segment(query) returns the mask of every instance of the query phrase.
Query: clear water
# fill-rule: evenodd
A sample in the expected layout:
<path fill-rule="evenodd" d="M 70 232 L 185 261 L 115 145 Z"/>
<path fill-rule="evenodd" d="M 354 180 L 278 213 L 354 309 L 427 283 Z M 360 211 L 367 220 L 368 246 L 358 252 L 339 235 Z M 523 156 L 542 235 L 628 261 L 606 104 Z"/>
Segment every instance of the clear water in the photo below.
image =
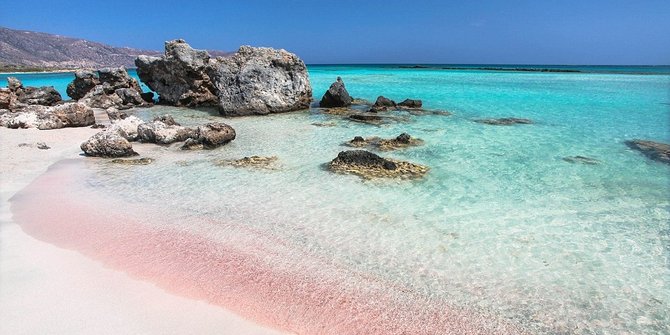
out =
<path fill-rule="evenodd" d="M 396 100 L 407 98 L 423 99 L 426 108 L 453 112 L 452 116 L 435 115 L 407 116 L 408 120 L 379 127 L 350 122 L 338 116 L 324 114 L 318 109 L 272 116 L 223 119 L 238 131 L 237 139 L 221 149 L 199 152 L 183 152 L 174 147 L 148 147 L 155 162 L 149 166 L 121 167 L 94 160 L 77 192 L 97 192 L 119 200 L 169 212 L 185 220 L 153 225 L 199 225 L 186 219 L 191 216 L 224 219 L 276 238 L 290 252 L 281 266 L 300 268 L 306 255 L 326 260 L 354 273 L 364 273 L 437 301 L 507 320 L 533 333 L 598 334 L 670 334 L 670 166 L 649 160 L 624 146 L 623 140 L 638 138 L 670 142 L 670 75 L 484 72 L 351 66 L 311 66 L 309 72 L 317 101 L 337 75 L 343 78 L 352 96 L 372 100 L 381 94 Z M 382 155 L 429 165 L 430 173 L 421 181 L 364 181 L 354 176 L 331 174 L 321 166 L 346 148 L 340 144 L 356 135 L 391 137 L 406 132 L 425 141 L 425 145 Z M 186 126 L 221 119 L 212 111 L 160 107 L 136 111 L 145 120 L 167 111 Z M 239 158 L 251 155 L 279 156 L 279 170 L 257 170 L 215 166 L 214 160 Z M 536 124 L 504 127 L 478 124 L 473 119 L 508 116 L 531 118 Z M 599 159 L 599 165 L 573 164 L 561 158 L 580 155 Z M 317 127 L 313 123 L 333 122 L 335 127 Z"/>

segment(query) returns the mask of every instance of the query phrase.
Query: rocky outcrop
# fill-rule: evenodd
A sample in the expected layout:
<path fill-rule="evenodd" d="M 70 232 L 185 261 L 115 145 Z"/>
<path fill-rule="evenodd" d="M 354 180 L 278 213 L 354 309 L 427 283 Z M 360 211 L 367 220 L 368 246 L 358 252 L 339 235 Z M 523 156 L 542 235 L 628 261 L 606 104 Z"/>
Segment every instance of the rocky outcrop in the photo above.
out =
<path fill-rule="evenodd" d="M 5 89 L 0 89 L 0 109 L 8 109 L 14 111 L 24 108 L 31 105 L 50 106 L 54 106 L 62 101 L 61 95 L 55 90 L 53 86 L 37 87 L 24 87 L 20 80 L 14 77 L 7 77 L 8 87 Z"/>
<path fill-rule="evenodd" d="M 357 175 L 365 179 L 380 178 L 398 178 L 405 179 L 420 178 L 429 170 L 428 167 L 408 162 L 387 159 L 365 150 L 350 150 L 340 152 L 337 157 L 328 164 L 329 169 L 334 172 Z"/>
<path fill-rule="evenodd" d="M 142 96 L 142 90 L 137 80 L 129 76 L 125 68 L 108 68 L 100 69 L 97 73 L 92 71 L 76 71 L 75 78 L 67 87 L 67 92 L 70 97 L 91 107 L 96 108 L 128 108 L 136 106 L 140 106 L 151 105 Z"/>
<path fill-rule="evenodd" d="M 159 103 L 181 106 L 218 106 L 221 114 L 229 116 L 276 113 L 308 108 L 311 101 L 312 92 L 305 64 L 295 55 L 283 50 L 243 46 L 234 54 L 228 57 L 212 59 L 206 51 L 195 50 L 182 40 L 166 41 L 164 57 L 139 56 L 136 61 L 138 75 L 143 82 L 159 95 Z"/>
<path fill-rule="evenodd" d="M 215 123 L 210 123 L 197 127 L 197 137 L 194 139 L 205 146 L 203 147 L 210 149 L 218 147 L 227 143 L 235 139 L 236 133 L 234 129 L 230 126 L 224 123 L 214 122 Z"/>
<path fill-rule="evenodd" d="M 645 155 L 648 158 L 666 164 L 670 164 L 670 144 L 663 143 L 646 140 L 635 139 L 624 142 L 630 148 L 638 151 Z"/>
<path fill-rule="evenodd" d="M 397 106 L 401 107 L 410 108 L 422 108 L 422 100 L 412 99 L 405 99 L 405 100 L 397 104 Z"/>
<path fill-rule="evenodd" d="M 337 77 L 337 79 L 329 88 L 323 96 L 320 102 L 320 107 L 330 108 L 333 107 L 344 107 L 348 106 L 352 104 L 352 99 L 345 87 L 344 83 L 341 78 L 342 77 Z"/>
<path fill-rule="evenodd" d="M 159 103 L 178 106 L 216 106 L 218 102 L 217 91 L 209 75 L 209 69 L 212 64 L 208 51 L 192 49 L 184 40 L 179 39 L 165 43 L 165 52 L 162 57 L 140 56 L 136 59 L 137 73 L 141 81 L 145 83 L 148 87 L 159 95 Z"/>
<path fill-rule="evenodd" d="M 496 119 L 483 119 L 475 120 L 475 122 L 484 124 L 493 125 L 502 125 L 527 124 L 532 124 L 533 122 L 532 120 L 523 118 L 500 118 Z"/>
<path fill-rule="evenodd" d="M 27 106 L 17 112 L 10 113 L 6 113 L 0 116 L 0 126 L 4 126 L 10 128 L 37 128 L 41 130 L 57 129 L 67 127 L 80 127 L 89 126 L 95 124 L 95 119 L 93 110 L 80 103 L 71 102 L 50 107 L 38 105 Z"/>
<path fill-rule="evenodd" d="M 118 133 L 123 137 L 130 141 L 135 141 L 139 138 L 138 130 L 139 126 L 145 123 L 144 121 L 140 119 L 135 116 L 127 116 L 123 118 L 111 120 L 112 125 L 107 129 L 110 131 L 114 131 Z"/>
<path fill-rule="evenodd" d="M 80 145 L 81 150 L 88 156 L 100 157 L 104 157 L 108 158 L 113 157 L 126 157 L 138 155 L 132 148 L 131 143 L 125 138 L 121 136 L 117 131 L 105 130 L 94 135 Z"/>
<path fill-rule="evenodd" d="M 393 108 L 397 107 L 396 102 L 383 96 L 379 96 L 376 100 L 372 107 L 370 108 L 369 112 L 376 112 L 385 111 L 389 109 L 389 108 Z"/>

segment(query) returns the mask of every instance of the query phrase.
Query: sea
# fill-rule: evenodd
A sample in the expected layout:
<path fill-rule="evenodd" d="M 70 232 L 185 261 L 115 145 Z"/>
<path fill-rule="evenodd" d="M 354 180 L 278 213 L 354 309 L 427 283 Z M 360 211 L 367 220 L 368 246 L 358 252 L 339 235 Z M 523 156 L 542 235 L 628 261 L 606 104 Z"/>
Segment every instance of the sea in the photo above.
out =
<path fill-rule="evenodd" d="M 670 334 L 670 166 L 648 158 L 624 145 L 626 140 L 639 139 L 670 143 L 670 66 L 408 65 L 308 65 L 316 102 L 337 77 L 341 77 L 352 97 L 373 101 L 380 95 L 399 101 L 409 98 L 423 100 L 425 113 L 391 112 L 392 121 L 378 125 L 358 123 L 314 106 L 308 110 L 275 115 L 225 118 L 213 110 L 162 106 L 128 111 L 146 121 L 167 112 L 185 126 L 214 121 L 226 122 L 236 128 L 237 138 L 225 147 L 206 151 L 181 151 L 178 146 L 139 145 L 154 162 L 144 166 L 118 165 L 103 159 L 87 158 L 58 162 L 13 200 L 14 216 L 26 232 L 45 241 L 74 250 L 175 293 L 221 305 L 258 322 L 299 334 Z M 371 150 L 384 157 L 413 162 L 431 168 L 423 178 L 411 180 L 369 179 L 330 172 L 326 166 L 354 136 L 392 138 L 404 132 L 423 140 L 423 145 L 392 151 Z M 73 79 L 72 73 L 15 74 L 26 86 L 52 85 L 65 96 L 65 86 Z M 278 158 L 271 168 L 233 167 L 220 162 L 254 155 Z M 481 124 L 475 120 L 505 117 L 527 118 L 534 123 L 503 126 Z"/>

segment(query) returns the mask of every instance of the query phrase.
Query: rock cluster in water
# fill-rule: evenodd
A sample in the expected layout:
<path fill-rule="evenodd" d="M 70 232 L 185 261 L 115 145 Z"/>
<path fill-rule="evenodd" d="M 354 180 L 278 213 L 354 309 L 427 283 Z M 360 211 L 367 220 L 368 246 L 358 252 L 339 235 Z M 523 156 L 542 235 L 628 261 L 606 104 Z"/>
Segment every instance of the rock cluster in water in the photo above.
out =
<path fill-rule="evenodd" d="M 85 70 L 76 71 L 74 80 L 67 86 L 67 93 L 71 98 L 87 105 L 93 108 L 114 108 L 123 109 L 141 106 L 147 106 L 152 104 L 153 98 L 153 93 L 149 92 L 143 93 L 141 88 L 137 80 L 131 77 L 123 67 L 117 68 L 106 68 L 98 70 L 97 72 Z"/>
<path fill-rule="evenodd" d="M 382 178 L 390 178 L 413 179 L 422 177 L 429 171 L 428 167 L 408 162 L 393 160 L 381 157 L 371 152 L 364 150 L 350 150 L 340 152 L 337 157 L 328 164 L 328 168 L 333 172 L 357 175 L 365 179 Z"/>
<path fill-rule="evenodd" d="M 184 40 L 174 40 L 165 43 L 165 54 L 161 57 L 141 56 L 136 59 L 137 74 L 143 82 L 158 94 L 160 103 L 179 106 L 218 106 L 221 114 L 226 116 L 259 115 L 284 112 L 308 108 L 311 101 L 312 91 L 306 67 L 303 61 L 295 55 L 284 50 L 243 46 L 234 54 L 228 57 L 220 57 L 212 59 L 206 51 L 192 49 Z"/>
<path fill-rule="evenodd" d="M 212 149 L 226 144 L 236 138 L 235 130 L 227 124 L 218 122 L 209 123 L 192 128 L 182 126 L 169 115 L 164 115 L 156 118 L 151 122 L 145 122 L 134 116 L 130 116 L 113 120 L 111 126 L 93 136 L 79 146 L 87 156 L 104 157 L 125 157 L 135 155 L 131 142 L 136 141 L 166 145 L 178 142 L 184 142 L 181 149 Z"/>
<path fill-rule="evenodd" d="M 532 124 L 533 122 L 532 120 L 523 118 L 499 118 L 495 119 L 481 119 L 475 120 L 475 122 L 484 124 L 493 125 L 502 125 L 507 126 L 505 125 L 524 124 Z"/>
<path fill-rule="evenodd" d="M 663 143 L 646 140 L 635 139 L 624 142 L 630 148 L 638 151 L 642 153 L 650 159 L 667 164 L 670 164 L 670 144 Z"/>
<path fill-rule="evenodd" d="M 345 143 L 346 145 L 354 147 L 370 147 L 378 150 L 385 151 L 400 149 L 412 146 L 418 146 L 423 144 L 423 140 L 415 138 L 406 133 L 403 133 L 394 138 L 386 139 L 378 137 L 372 137 L 364 138 L 361 136 L 357 136 L 353 139 Z"/>
<path fill-rule="evenodd" d="M 261 169 L 275 170 L 278 168 L 277 165 L 278 157 L 272 156 L 267 157 L 254 155 L 249 157 L 244 157 L 240 159 L 228 160 L 221 160 L 216 162 L 216 165 L 223 166 L 241 167 L 245 167 Z"/>

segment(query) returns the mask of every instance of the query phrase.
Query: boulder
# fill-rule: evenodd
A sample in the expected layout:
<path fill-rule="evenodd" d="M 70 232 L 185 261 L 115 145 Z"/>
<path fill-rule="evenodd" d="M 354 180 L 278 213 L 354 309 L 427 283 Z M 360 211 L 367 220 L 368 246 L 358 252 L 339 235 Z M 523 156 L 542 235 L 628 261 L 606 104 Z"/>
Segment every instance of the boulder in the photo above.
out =
<path fill-rule="evenodd" d="M 68 84 L 66 92 L 68 96 L 75 100 L 78 100 L 82 98 L 90 91 L 96 86 L 100 84 L 100 81 L 97 74 L 95 72 L 87 70 L 81 70 L 75 72 L 75 78 L 72 82 Z"/>
<path fill-rule="evenodd" d="M 99 108 L 106 109 L 111 107 L 120 108 L 123 106 L 123 101 L 118 95 L 114 94 L 109 94 L 105 93 L 105 90 L 102 85 L 96 86 L 83 97 L 79 102 L 83 103 L 93 108 Z"/>
<path fill-rule="evenodd" d="M 232 116 L 285 112 L 308 108 L 311 101 L 312 92 L 305 64 L 297 56 L 286 51 L 267 48 L 256 48 L 244 46 L 231 56 L 223 58 L 211 59 L 206 51 L 192 49 L 183 39 L 166 42 L 165 55 L 161 57 L 139 56 L 135 61 L 140 79 L 159 95 L 159 103 L 181 106 L 219 106 L 221 114 Z"/>
<path fill-rule="evenodd" d="M 340 152 L 337 157 L 328 164 L 329 169 L 333 172 L 351 174 L 357 175 L 365 179 L 380 178 L 398 178 L 405 179 L 420 178 L 428 172 L 428 167 L 408 162 L 387 159 L 365 150 L 350 150 Z"/>
<path fill-rule="evenodd" d="M 94 111 L 87 106 L 81 103 L 72 102 L 59 105 L 53 107 L 48 110 L 51 114 L 55 116 L 61 120 L 65 127 L 83 127 L 95 124 L 95 120 Z"/>
<path fill-rule="evenodd" d="M 14 105 L 15 97 L 14 93 L 9 89 L 7 88 L 0 88 L 0 109 L 9 109 L 10 107 Z"/>
<path fill-rule="evenodd" d="M 330 163 L 334 162 L 349 165 L 355 165 L 373 167 L 377 167 L 382 168 L 388 170 L 395 170 L 397 167 L 395 163 L 389 160 L 383 158 L 371 152 L 364 150 L 349 150 L 340 152 L 337 157 Z"/>
<path fill-rule="evenodd" d="M 624 142 L 630 148 L 638 151 L 645 155 L 648 158 L 666 164 L 670 164 L 670 144 L 663 143 L 646 140 L 635 139 Z"/>
<path fill-rule="evenodd" d="M 88 156 L 103 157 L 128 157 L 137 155 L 137 153 L 133 150 L 130 142 L 115 131 L 105 130 L 94 135 L 80 145 L 81 150 Z"/>
<path fill-rule="evenodd" d="M 234 129 L 230 126 L 224 123 L 215 122 L 213 123 L 208 123 L 197 128 L 197 140 L 204 145 L 205 148 L 211 149 L 225 144 L 235 139 L 236 133 Z"/>
<path fill-rule="evenodd" d="M 394 101 L 383 96 L 379 96 L 376 100 L 372 107 L 370 108 L 369 112 L 374 112 L 385 111 L 389 109 L 390 108 L 394 108 L 396 107 L 396 103 Z"/>
<path fill-rule="evenodd" d="M 142 123 L 137 127 L 138 139 L 143 142 L 162 144 L 170 144 L 176 142 L 181 142 L 187 139 L 196 137 L 196 134 L 193 129 L 173 124 L 169 125 L 161 121 L 154 121 L 150 123 Z"/>
<path fill-rule="evenodd" d="M 422 106 L 422 100 L 410 99 L 405 99 L 405 100 L 397 104 L 399 106 L 409 108 L 421 108 Z"/>
<path fill-rule="evenodd" d="M 136 106 L 143 105 L 145 102 L 143 98 L 141 97 L 140 92 L 134 89 L 128 88 L 120 88 L 115 90 L 115 94 L 120 98 L 123 105 L 129 105 Z"/>
<path fill-rule="evenodd" d="M 155 117 L 153 120 L 154 121 L 159 121 L 165 123 L 165 124 L 170 126 L 173 125 L 180 126 L 180 124 L 176 122 L 172 116 L 173 115 L 167 114 L 163 114 L 165 115 Z"/>
<path fill-rule="evenodd" d="M 532 120 L 523 118 L 499 118 L 497 119 L 483 119 L 475 120 L 475 122 L 484 124 L 493 125 L 503 125 L 526 124 L 533 124 Z"/>
<path fill-rule="evenodd" d="M 145 123 L 145 122 L 135 116 L 127 116 L 127 117 L 120 119 L 111 120 L 112 125 L 107 129 L 110 131 L 114 131 L 119 133 L 123 137 L 130 141 L 135 141 L 139 138 L 138 130 L 139 126 Z"/>
<path fill-rule="evenodd" d="M 193 49 L 182 39 L 165 42 L 165 54 L 161 57 L 156 57 L 141 55 L 136 59 L 137 73 L 140 78 L 148 87 L 159 95 L 159 103 L 180 106 L 216 106 L 218 102 L 217 91 L 207 71 L 210 66 L 210 56 L 206 51 Z"/>
<path fill-rule="evenodd" d="M 312 90 L 308 77 L 307 69 L 303 61 L 295 55 L 282 49 L 278 50 L 270 48 L 257 48 L 243 45 L 235 54 L 226 58 L 220 58 L 211 66 L 210 75 L 215 85 L 219 102 L 220 114 L 228 116 L 259 115 L 292 111 L 309 108 L 312 97 Z"/>
<path fill-rule="evenodd" d="M 333 107 L 345 107 L 351 105 L 353 100 L 347 91 L 341 77 L 337 77 L 337 80 L 330 87 L 323 96 L 320 102 L 320 107 L 324 107 L 328 108 Z"/>
<path fill-rule="evenodd" d="M 62 98 L 59 92 L 55 90 L 54 86 L 47 86 L 45 87 L 25 87 L 17 91 L 17 98 L 18 102 L 29 105 L 33 105 L 52 106 L 62 101 Z"/>
<path fill-rule="evenodd" d="M 117 89 L 128 88 L 138 92 L 138 94 L 142 91 L 140 86 L 136 79 L 131 77 L 123 66 L 116 68 L 103 68 L 98 71 L 99 81 L 103 86 L 105 93 L 110 94 L 114 93 Z"/>

